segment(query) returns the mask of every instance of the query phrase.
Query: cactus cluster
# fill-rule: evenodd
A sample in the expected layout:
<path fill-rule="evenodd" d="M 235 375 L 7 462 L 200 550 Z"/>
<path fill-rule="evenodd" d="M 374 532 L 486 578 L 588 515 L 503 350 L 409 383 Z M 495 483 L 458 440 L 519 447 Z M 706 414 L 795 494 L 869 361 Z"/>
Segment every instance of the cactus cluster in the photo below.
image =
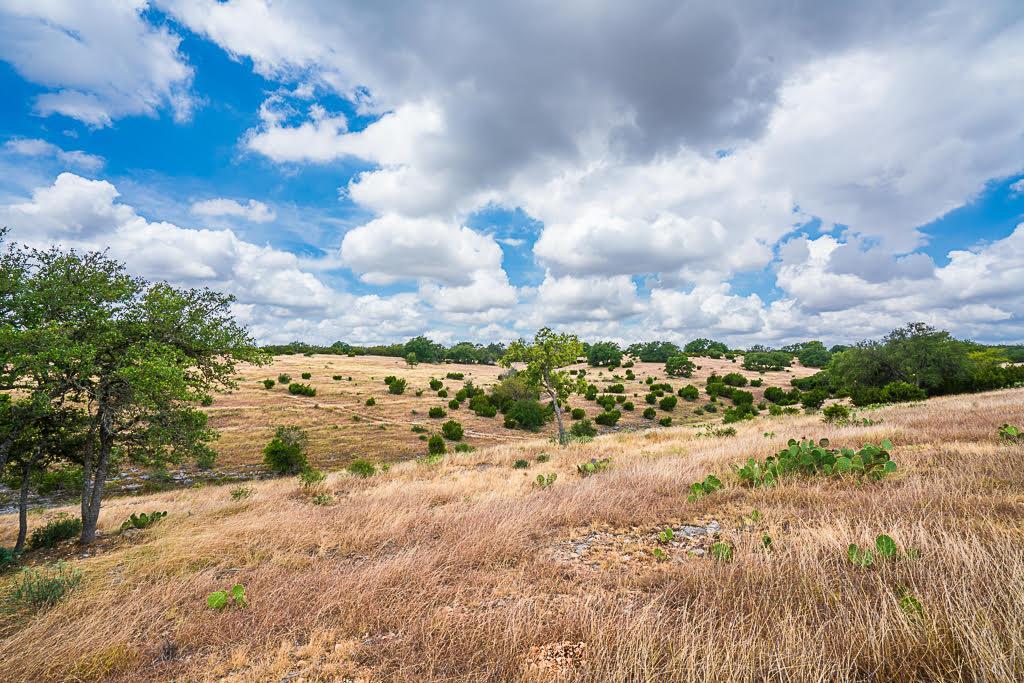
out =
<path fill-rule="evenodd" d="M 857 451 L 850 449 L 830 449 L 828 439 L 796 441 L 790 438 L 787 448 L 761 462 L 751 458 L 744 465 L 732 467 L 743 485 L 754 487 L 774 485 L 783 476 L 798 474 L 808 476 L 818 475 L 831 476 L 849 475 L 877 480 L 896 470 L 896 463 L 890 459 L 889 451 L 893 446 L 887 439 L 879 445 L 867 444 Z"/>
<path fill-rule="evenodd" d="M 121 528 L 122 531 L 130 528 L 139 529 L 145 529 L 167 516 L 167 511 L 161 511 L 159 512 L 155 511 L 148 514 L 144 512 L 137 515 L 133 512 L 129 518 L 122 523 Z"/>

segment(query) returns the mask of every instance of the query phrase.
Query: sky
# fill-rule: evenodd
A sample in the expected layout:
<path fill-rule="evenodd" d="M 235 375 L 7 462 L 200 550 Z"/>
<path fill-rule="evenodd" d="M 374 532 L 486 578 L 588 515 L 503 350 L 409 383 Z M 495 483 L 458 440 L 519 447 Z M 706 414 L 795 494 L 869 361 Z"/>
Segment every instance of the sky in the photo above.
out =
<path fill-rule="evenodd" d="M 444 343 L 514 340 L 546 325 L 593 340 L 720 339 L 737 346 L 817 339 L 834 343 L 874 337 L 917 319 L 983 343 L 1024 342 L 1024 5 L 1017 0 L 862 2 L 810 0 L 578 2 L 343 2 L 339 0 L 0 0 L 0 219 L 14 242 L 104 250 L 147 279 L 232 293 L 235 314 L 261 342 L 382 343 L 424 334 Z"/>

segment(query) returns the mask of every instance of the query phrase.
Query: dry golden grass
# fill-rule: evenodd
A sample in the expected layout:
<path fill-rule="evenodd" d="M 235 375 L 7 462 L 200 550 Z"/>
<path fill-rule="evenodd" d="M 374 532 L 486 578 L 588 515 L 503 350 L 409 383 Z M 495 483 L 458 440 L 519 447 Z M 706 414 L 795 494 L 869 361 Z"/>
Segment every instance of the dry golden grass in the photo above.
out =
<path fill-rule="evenodd" d="M 440 364 L 423 364 L 410 368 L 403 359 L 375 356 L 285 355 L 276 357 L 270 366 L 241 368 L 238 391 L 217 397 L 208 409 L 212 426 L 222 434 L 216 445 L 219 466 L 229 468 L 262 463 L 262 450 L 278 425 L 296 425 L 306 429 L 310 437 L 310 462 L 319 467 L 340 467 L 357 458 L 394 462 L 424 455 L 427 447 L 410 428 L 416 423 L 438 432 L 442 420 L 427 417 L 430 406 L 441 406 L 466 428 L 466 442 L 478 447 L 534 439 L 534 434 L 504 428 L 501 416 L 486 418 L 475 416 L 465 403 L 460 410 L 448 410 L 448 402 L 468 379 L 477 386 L 491 387 L 504 369 L 496 366 Z M 619 426 L 652 424 L 641 417 L 648 375 L 678 387 L 691 383 L 702 389 L 712 371 L 722 375 L 735 370 L 751 378 L 760 376 L 726 360 L 698 359 L 700 367 L 691 379 L 666 378 L 663 364 L 636 363 L 636 381 L 621 380 L 626 386 L 628 400 L 635 402 L 636 410 L 623 413 Z M 317 388 L 317 397 L 292 396 L 281 384 L 268 391 L 259 383 L 266 378 L 276 379 L 280 373 L 289 374 L 294 382 L 308 383 Z M 751 390 L 759 400 L 764 388 L 774 385 L 790 388 L 790 378 L 811 375 L 817 370 L 796 366 L 789 372 L 764 373 L 764 387 Z M 702 421 L 691 410 L 708 399 L 702 392 L 702 401 L 693 405 L 683 400 L 671 415 L 677 424 Z M 624 376 L 625 371 L 588 368 L 587 380 L 602 388 L 619 380 L 612 380 L 613 374 Z M 409 380 L 403 395 L 390 395 L 382 379 L 389 374 Z M 603 410 L 594 403 L 574 395 L 571 406 L 584 408 L 591 418 Z M 441 399 L 428 386 L 432 377 L 442 380 L 450 395 Z M 463 372 L 465 380 L 445 380 L 446 372 Z M 555 435 L 555 423 L 548 424 L 542 436 Z M 376 400 L 376 406 L 364 406 L 367 397 Z M 311 380 L 300 379 L 302 372 L 311 372 Z M 415 390 L 423 390 L 423 396 L 415 397 Z"/>
<path fill-rule="evenodd" d="M 1024 448 L 998 441 L 995 430 L 1004 422 L 1024 423 L 1024 390 L 1009 390 L 871 411 L 874 427 L 835 427 L 813 416 L 760 419 L 740 425 L 737 437 L 699 440 L 691 427 L 607 436 L 588 444 L 558 448 L 543 440 L 505 444 L 426 466 L 407 461 L 369 480 L 333 473 L 327 483 L 336 503 L 317 507 L 298 493 L 295 479 L 255 482 L 253 498 L 233 503 L 226 486 L 110 500 L 99 522 L 106 538 L 99 552 L 84 558 L 70 545 L 64 551 L 86 578 L 65 602 L 35 615 L 10 615 L 0 621 L 0 670 L 8 681 L 107 680 L 629 681 L 640 680 L 720 681 L 1023 680 L 1024 665 Z M 585 527 L 650 527 L 674 520 L 719 519 L 725 539 L 737 544 L 732 563 L 694 557 L 678 563 L 636 562 L 603 571 L 555 560 L 550 550 Z M 828 437 L 839 446 L 892 439 L 899 471 L 880 483 L 793 478 L 770 490 L 737 487 L 728 466 L 750 455 L 766 456 L 798 436 Z M 903 547 L 919 548 L 920 559 L 858 570 L 844 559 L 849 542 L 867 543 L 887 532 Z M 250 607 L 217 613 L 204 607 L 208 592 L 244 582 Z M 150 530 L 128 537 L 113 535 L 129 511 L 167 509 L 170 517 Z M 760 535 L 737 530 L 736 518 L 757 508 L 776 544 L 771 554 L 759 550 Z M 686 503 L 686 486 L 712 472 L 722 475 L 728 488 L 697 503 Z M 895 586 L 906 586 L 924 604 L 925 618 L 909 617 L 898 605 Z M 584 480 L 574 475 L 576 462 L 610 455 L 613 468 Z M 524 472 L 510 468 L 514 460 L 545 452 L 552 460 Z M 529 485 L 538 472 L 558 472 L 558 481 L 544 492 Z M 17 522 L 11 515 L 0 519 L 0 543 L 10 544 Z"/>

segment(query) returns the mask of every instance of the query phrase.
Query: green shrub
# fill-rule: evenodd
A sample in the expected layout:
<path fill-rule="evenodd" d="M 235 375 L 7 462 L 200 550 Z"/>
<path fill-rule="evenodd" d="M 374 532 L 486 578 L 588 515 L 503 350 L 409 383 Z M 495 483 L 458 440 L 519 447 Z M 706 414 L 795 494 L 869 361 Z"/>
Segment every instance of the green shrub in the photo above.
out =
<path fill-rule="evenodd" d="M 397 377 L 393 375 L 384 376 L 383 383 L 388 386 L 397 379 Z"/>
<path fill-rule="evenodd" d="M 642 415 L 644 418 L 654 420 L 657 414 L 656 410 L 652 407 L 648 407 L 643 411 Z"/>
<path fill-rule="evenodd" d="M 443 386 L 443 382 L 440 380 L 435 378 L 431 378 L 429 384 L 431 390 L 436 391 L 441 390 Z"/>
<path fill-rule="evenodd" d="M 620 383 L 616 383 L 618 384 L 613 384 L 606 387 L 605 390 L 606 393 L 619 394 L 623 393 L 625 390 L 624 385 Z"/>
<path fill-rule="evenodd" d="M 274 387 L 276 383 L 274 379 L 269 379 L 269 378 L 262 381 L 263 386 L 268 390 Z"/>
<path fill-rule="evenodd" d="M 460 372 L 449 372 L 445 375 L 447 379 L 458 380 L 462 380 L 464 377 L 464 373 Z"/>
<path fill-rule="evenodd" d="M 230 496 L 233 501 L 239 501 L 250 497 L 254 491 L 251 487 L 242 486 L 238 486 L 230 490 Z"/>
<path fill-rule="evenodd" d="M 376 403 L 375 398 L 372 397 L 365 400 L 364 405 L 368 407 L 372 407 L 376 405 Z"/>
<path fill-rule="evenodd" d="M 755 379 L 750 380 L 750 386 L 753 387 L 761 387 L 763 384 L 763 379 L 759 378 L 755 378 Z"/>
<path fill-rule="evenodd" d="M 447 398 L 449 394 L 448 390 L 446 389 L 442 389 L 437 392 L 437 396 L 440 398 Z"/>
<path fill-rule="evenodd" d="M 709 413 L 713 413 L 717 412 L 718 408 L 717 404 L 713 402 L 708 402 L 710 403 L 705 404 L 703 408 L 704 412 Z"/>
<path fill-rule="evenodd" d="M 722 378 L 722 382 L 727 385 L 735 387 L 742 387 L 747 385 L 748 381 L 746 377 L 739 373 L 728 373 Z"/>
<path fill-rule="evenodd" d="M 925 391 L 919 387 L 908 382 L 894 381 L 884 386 L 881 391 L 881 398 L 883 402 L 892 403 L 916 401 L 924 400 L 927 395 Z"/>
<path fill-rule="evenodd" d="M 74 538 L 82 532 L 82 523 L 80 518 L 70 516 L 65 513 L 61 513 L 57 517 L 41 527 L 34 529 L 28 540 L 29 549 L 53 548 L 61 541 Z"/>
<path fill-rule="evenodd" d="M 635 404 L 631 401 L 623 401 L 622 406 L 623 410 L 628 411 L 635 411 Z"/>
<path fill-rule="evenodd" d="M 457 443 L 454 449 L 455 452 L 464 453 L 474 452 L 475 448 L 469 444 L 465 443 Z"/>
<path fill-rule="evenodd" d="M 819 387 L 806 392 L 801 395 L 801 402 L 806 410 L 817 410 L 822 406 L 829 395 L 827 390 Z"/>
<path fill-rule="evenodd" d="M 428 441 L 428 453 L 432 455 L 442 455 L 447 451 L 444 439 L 440 434 L 433 434 Z"/>
<path fill-rule="evenodd" d="M 304 372 L 302 373 L 301 374 L 301 378 L 307 380 L 311 379 L 311 373 L 309 372 Z"/>
<path fill-rule="evenodd" d="M 751 405 L 752 407 L 754 398 L 752 393 L 748 391 L 737 389 L 733 389 L 730 393 L 730 398 L 736 406 Z"/>
<path fill-rule="evenodd" d="M 343 379 L 342 375 L 333 375 L 332 378 L 335 381 L 339 381 Z"/>
<path fill-rule="evenodd" d="M 614 408 L 616 404 L 615 397 L 607 395 L 603 395 L 597 399 L 596 403 L 600 406 L 606 410 L 610 410 Z"/>
<path fill-rule="evenodd" d="M 525 469 L 529 467 L 529 462 L 525 459 L 517 459 L 513 464 L 513 469 Z"/>
<path fill-rule="evenodd" d="M 664 427 L 669 427 L 672 423 L 672 417 L 666 416 L 659 419 L 659 424 Z"/>
<path fill-rule="evenodd" d="M 645 401 L 649 404 L 653 405 L 657 403 L 658 397 L 653 393 L 649 393 L 645 395 Z"/>
<path fill-rule="evenodd" d="M 792 357 L 789 353 L 778 351 L 769 351 L 765 352 L 751 352 L 744 355 L 743 366 L 745 369 L 759 372 L 774 371 L 780 371 L 792 365 Z"/>
<path fill-rule="evenodd" d="M 461 405 L 460 401 L 454 398 L 448 401 L 448 406 L 450 409 L 455 410 L 459 409 Z"/>
<path fill-rule="evenodd" d="M 139 529 L 144 529 L 156 523 L 167 516 L 167 511 L 159 512 L 155 511 L 148 514 L 144 512 L 137 515 L 133 513 L 122 524 L 120 528 L 123 531 L 130 528 Z"/>
<path fill-rule="evenodd" d="M 701 482 L 692 483 L 689 488 L 690 492 L 687 498 L 688 502 L 694 502 L 722 488 L 723 484 L 718 478 L 713 475 L 709 475 Z"/>
<path fill-rule="evenodd" d="M 390 394 L 398 395 L 403 394 L 407 386 L 407 381 L 403 378 L 396 378 L 388 384 L 388 390 Z"/>
<path fill-rule="evenodd" d="M 523 399 L 515 402 L 509 409 L 505 416 L 505 427 L 516 428 L 537 432 L 549 418 L 548 410 L 538 401 L 531 399 Z"/>
<path fill-rule="evenodd" d="M 599 459 L 593 458 L 589 461 L 584 463 L 577 464 L 577 472 L 580 476 L 587 477 L 605 470 L 609 468 L 611 464 L 611 459 L 609 458 Z"/>
<path fill-rule="evenodd" d="M 586 411 L 581 408 L 575 408 L 571 410 L 570 416 L 574 420 L 580 420 L 586 418 Z"/>
<path fill-rule="evenodd" d="M 316 389 L 309 385 L 298 383 L 291 383 L 288 387 L 289 393 L 295 395 L 302 395 L 310 397 L 316 396 Z"/>
<path fill-rule="evenodd" d="M 890 459 L 889 450 L 893 447 L 887 439 L 879 446 L 867 444 L 858 451 L 850 449 L 829 449 L 828 439 L 822 439 L 817 444 L 812 440 L 797 441 L 790 438 L 787 448 L 759 463 L 751 457 L 743 467 L 732 466 L 742 484 L 748 486 L 770 486 L 784 476 L 795 475 L 810 476 L 814 475 L 866 477 L 877 480 L 894 471 L 897 465 Z"/>
<path fill-rule="evenodd" d="M 376 468 L 374 464 L 365 459 L 356 459 L 348 465 L 347 470 L 352 475 L 363 478 L 367 478 L 376 475 Z"/>
<path fill-rule="evenodd" d="M 264 462 L 271 471 L 280 474 L 296 474 L 307 467 L 306 447 L 308 443 L 308 438 L 302 428 L 290 426 L 282 426 L 277 428 L 274 438 L 267 445 L 264 449 Z"/>
<path fill-rule="evenodd" d="M 699 396 L 699 389 L 693 385 L 686 385 L 678 390 L 677 395 L 682 398 L 688 401 L 695 401 Z"/>
<path fill-rule="evenodd" d="M 39 568 L 23 568 L 18 574 L 11 589 L 7 594 L 5 600 L 6 606 L 9 611 L 24 609 L 36 610 L 56 604 L 76 586 L 80 583 L 82 576 L 80 571 L 62 562 Z"/>
<path fill-rule="evenodd" d="M 424 433 L 428 431 L 428 429 L 421 425 L 413 425 L 410 430 L 414 433 Z"/>
<path fill-rule="evenodd" d="M 442 424 L 442 433 L 445 438 L 452 441 L 459 441 L 463 438 L 464 432 L 462 425 L 458 422 L 454 420 L 449 420 Z"/>
<path fill-rule="evenodd" d="M 12 569 L 20 562 L 20 553 L 16 552 L 13 548 L 9 548 L 0 546 L 0 574 Z"/>
<path fill-rule="evenodd" d="M 855 406 L 860 407 L 881 403 L 885 401 L 882 395 L 882 389 L 871 386 L 858 386 L 851 389 L 849 393 L 852 402 Z"/>
<path fill-rule="evenodd" d="M 823 421 L 827 423 L 839 424 L 848 421 L 851 415 L 849 408 L 845 405 L 838 403 L 834 403 L 824 408 L 822 412 L 823 416 Z"/>
<path fill-rule="evenodd" d="M 614 426 L 621 417 L 621 412 L 618 410 L 608 410 L 597 415 L 593 420 L 598 424 L 611 427 Z"/>
<path fill-rule="evenodd" d="M 478 393 L 470 399 L 469 408 L 477 415 L 483 417 L 494 417 L 497 413 L 497 409 L 486 395 L 482 393 Z"/>
<path fill-rule="evenodd" d="M 665 369 L 666 374 L 673 377 L 691 377 L 696 365 L 684 354 L 679 354 L 670 357 L 666 360 Z"/>
<path fill-rule="evenodd" d="M 291 381 L 291 376 L 282 372 L 278 377 L 278 383 L 284 385 L 288 385 Z"/>
<path fill-rule="evenodd" d="M 428 415 L 431 418 L 438 419 L 442 418 L 446 416 L 446 411 L 442 407 L 438 406 L 433 406 L 429 408 Z"/>
<path fill-rule="evenodd" d="M 1004 439 L 1011 442 L 1020 442 L 1024 441 L 1024 432 L 1016 426 L 1008 424 L 1003 424 L 998 431 L 999 436 Z"/>
<path fill-rule="evenodd" d="M 216 591 L 208 595 L 206 602 L 208 608 L 220 611 L 231 605 L 241 609 L 247 607 L 247 600 L 243 584 L 234 584 L 230 590 Z"/>
<path fill-rule="evenodd" d="M 670 396 L 666 396 L 659 401 L 659 406 L 662 410 L 670 412 L 674 410 L 676 406 L 678 401 L 677 397 L 673 395 L 668 395 Z"/>
<path fill-rule="evenodd" d="M 570 429 L 570 435 L 579 438 L 586 438 L 595 436 L 597 432 L 596 428 L 591 423 L 589 419 L 585 418 L 573 424 Z"/>

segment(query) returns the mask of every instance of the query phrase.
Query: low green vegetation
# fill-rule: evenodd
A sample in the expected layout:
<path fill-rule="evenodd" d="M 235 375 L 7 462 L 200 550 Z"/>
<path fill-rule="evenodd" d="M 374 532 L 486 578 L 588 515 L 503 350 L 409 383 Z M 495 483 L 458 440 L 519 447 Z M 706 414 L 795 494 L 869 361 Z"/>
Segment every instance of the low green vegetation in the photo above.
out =
<path fill-rule="evenodd" d="M 54 605 L 62 599 L 80 583 L 82 576 L 80 571 L 63 562 L 59 562 L 47 566 L 23 568 L 17 575 L 3 602 L 6 611 L 13 612 L 23 610 L 36 611 Z"/>
<path fill-rule="evenodd" d="M 611 466 L 611 458 L 598 459 L 594 458 L 587 462 L 577 464 L 577 472 L 580 476 L 585 477 L 601 472 L 607 469 Z"/>
<path fill-rule="evenodd" d="M 713 475 L 707 475 L 703 481 L 691 484 L 689 488 L 688 502 L 695 502 L 714 492 L 723 488 L 723 484 L 720 479 Z"/>
<path fill-rule="evenodd" d="M 308 464 L 306 450 L 308 443 L 308 437 L 301 428 L 292 426 L 279 426 L 276 431 L 274 437 L 264 449 L 264 463 L 274 473 L 285 475 L 294 475 L 306 468 Z"/>
<path fill-rule="evenodd" d="M 374 476 L 376 474 L 377 470 L 376 466 L 368 460 L 359 458 L 353 461 L 346 468 L 349 473 L 360 478 L 366 478 Z"/>
<path fill-rule="evenodd" d="M 300 395 L 310 397 L 316 397 L 317 389 L 307 384 L 297 383 L 291 383 L 288 387 L 289 393 L 295 395 Z"/>
<path fill-rule="evenodd" d="M 158 522 L 167 516 L 167 511 L 156 511 L 149 513 L 144 512 L 139 514 L 133 513 L 121 524 L 121 530 L 132 529 L 144 529 L 149 527 Z"/>
<path fill-rule="evenodd" d="M 62 513 L 42 527 L 34 529 L 28 541 L 29 549 L 53 548 L 60 542 L 74 538 L 82 532 L 82 521 L 78 518 Z"/>
<path fill-rule="evenodd" d="M 228 590 L 215 591 L 207 596 L 206 603 L 207 607 L 216 611 L 220 611 L 230 606 L 240 609 L 244 608 L 248 605 L 244 584 L 235 584 Z"/>
<path fill-rule="evenodd" d="M 784 477 L 793 475 L 812 476 L 816 475 L 865 477 L 877 480 L 896 470 L 896 463 L 888 457 L 892 446 L 886 439 L 880 446 L 867 444 L 857 451 L 850 449 L 830 449 L 828 439 L 818 441 L 790 439 L 788 448 L 760 462 L 751 457 L 743 466 L 732 466 L 742 485 L 754 487 L 771 486 Z"/>

